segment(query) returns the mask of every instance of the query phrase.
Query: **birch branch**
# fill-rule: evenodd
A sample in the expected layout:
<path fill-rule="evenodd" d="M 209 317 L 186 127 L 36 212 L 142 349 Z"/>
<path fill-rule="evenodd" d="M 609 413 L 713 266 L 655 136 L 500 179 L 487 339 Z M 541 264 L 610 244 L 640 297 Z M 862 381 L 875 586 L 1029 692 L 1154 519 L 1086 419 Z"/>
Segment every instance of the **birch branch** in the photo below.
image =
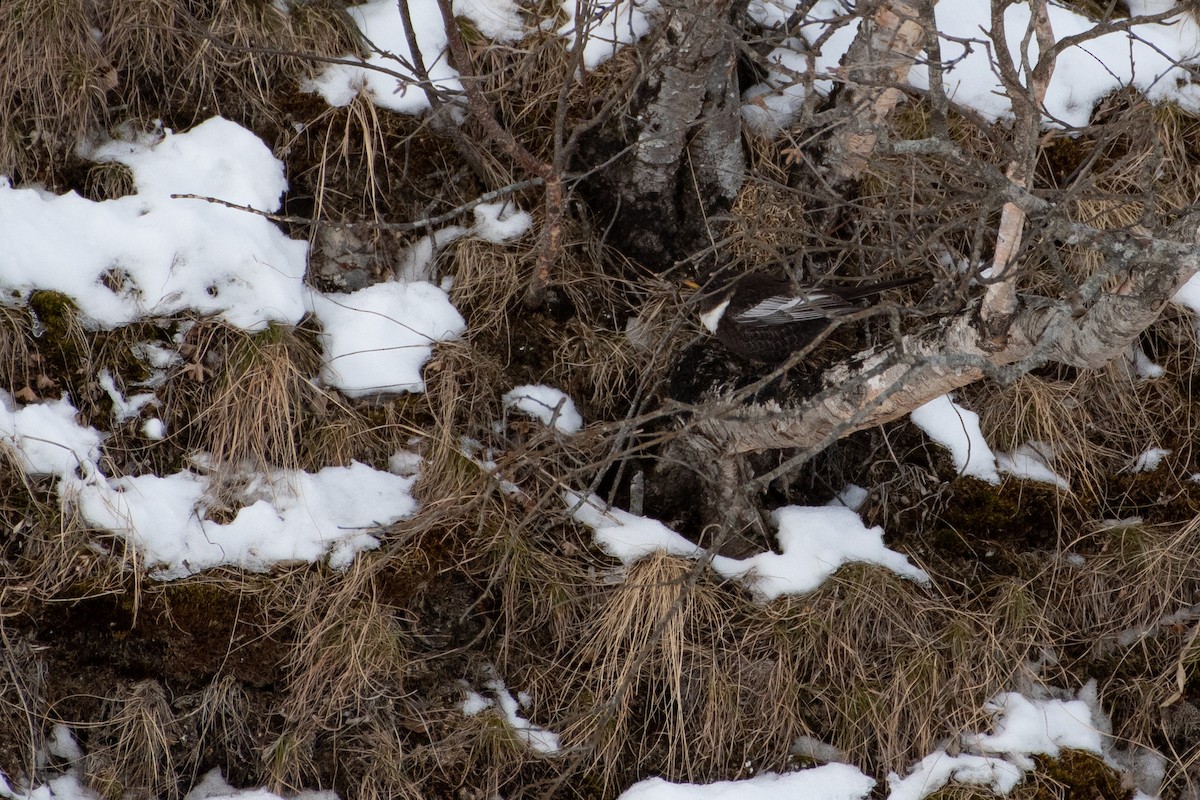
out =
<path fill-rule="evenodd" d="M 986 377 L 1005 382 L 1052 361 L 1084 369 L 1099 367 L 1116 357 L 1154 321 L 1181 285 L 1200 270 L 1200 249 L 1196 216 L 1175 225 L 1172 238 L 1152 239 L 1095 232 L 1105 243 L 1106 269 L 1081 286 L 1081 295 L 1091 303 L 1081 312 L 1077 306 L 1047 298 L 1028 298 L 1013 316 L 1006 340 L 998 347 L 981 329 L 973 308 L 947 319 L 934 329 L 903 337 L 891 346 L 832 367 L 824 376 L 825 391 L 794 407 L 758 405 L 719 408 L 695 424 L 701 436 L 721 443 L 726 453 L 742 453 L 795 447 L 810 455 L 853 432 L 894 420 L 936 397 Z M 1119 293 L 1101 293 L 1104 278 L 1123 273 L 1126 277 Z"/>
<path fill-rule="evenodd" d="M 1004 17 L 1008 2 L 994 0 L 992 7 L 992 32 L 993 50 L 1003 84 L 1012 104 L 1015 118 L 1014 155 L 1005 174 L 1014 185 L 1026 189 L 1034 172 L 1045 96 L 1054 68 L 1057 53 L 1045 0 L 1033 0 L 1030 5 L 1031 15 L 1027 30 L 1021 44 L 1021 74 L 1011 60 Z M 989 336 L 998 343 L 1006 335 L 1010 321 L 1017 310 L 1017 274 L 1015 260 L 1021 245 L 1026 215 L 1017 204 L 1006 202 L 1002 210 L 992 265 L 986 276 L 994 281 L 989 284 L 983 300 L 980 315 Z M 1039 53 L 1036 65 L 1029 64 L 1030 36 L 1036 38 Z"/>
<path fill-rule="evenodd" d="M 892 0 L 880 4 L 864 23 L 858 37 L 844 59 L 847 83 L 851 86 L 851 117 L 830 142 L 829 162 L 836 183 L 851 180 L 864 173 L 876 149 L 883 123 L 904 94 L 897 86 L 903 83 L 923 45 L 926 34 L 918 10 L 903 0 Z"/>

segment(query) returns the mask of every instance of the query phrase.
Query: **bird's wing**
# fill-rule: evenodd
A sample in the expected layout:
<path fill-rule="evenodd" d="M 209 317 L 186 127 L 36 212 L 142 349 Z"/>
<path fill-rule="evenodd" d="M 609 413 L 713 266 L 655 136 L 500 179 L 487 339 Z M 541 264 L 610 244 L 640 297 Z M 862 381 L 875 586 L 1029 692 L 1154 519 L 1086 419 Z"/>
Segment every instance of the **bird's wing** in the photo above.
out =
<path fill-rule="evenodd" d="M 817 321 L 855 312 L 858 308 L 837 295 L 818 291 L 814 291 L 801 295 L 779 295 L 768 297 L 755 305 L 739 312 L 734 318 L 737 323 L 751 327 L 769 327 L 793 323 Z"/>

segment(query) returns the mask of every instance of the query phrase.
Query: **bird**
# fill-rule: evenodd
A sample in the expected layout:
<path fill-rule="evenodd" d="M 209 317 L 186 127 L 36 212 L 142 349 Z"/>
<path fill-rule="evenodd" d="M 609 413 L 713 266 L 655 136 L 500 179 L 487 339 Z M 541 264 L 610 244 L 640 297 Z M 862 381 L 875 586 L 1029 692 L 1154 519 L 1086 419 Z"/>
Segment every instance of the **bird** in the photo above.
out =
<path fill-rule="evenodd" d="M 917 278 L 900 278 L 851 287 L 836 287 L 797 283 L 786 277 L 759 272 L 749 272 L 712 289 L 701 288 L 700 305 L 700 321 L 729 351 L 748 361 L 778 363 L 809 344 L 826 331 L 835 318 L 863 311 L 864 307 L 854 303 L 893 288 L 917 282 Z M 687 285 L 700 288 L 694 281 L 686 281 Z"/>

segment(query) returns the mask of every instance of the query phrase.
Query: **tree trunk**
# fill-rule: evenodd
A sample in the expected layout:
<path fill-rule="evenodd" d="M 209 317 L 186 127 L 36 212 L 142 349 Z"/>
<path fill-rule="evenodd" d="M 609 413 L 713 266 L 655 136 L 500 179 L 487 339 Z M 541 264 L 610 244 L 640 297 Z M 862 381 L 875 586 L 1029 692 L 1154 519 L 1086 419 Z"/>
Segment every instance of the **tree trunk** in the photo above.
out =
<path fill-rule="evenodd" d="M 729 23 L 733 0 L 665 0 L 662 5 L 663 20 L 626 113 L 581 144 L 581 169 L 599 169 L 581 188 L 581 192 L 600 217 L 598 227 L 609 231 L 609 240 L 632 258 L 653 269 L 664 269 L 707 248 L 721 226 L 710 219 L 729 210 L 742 184 L 745 166 L 740 137 L 740 104 L 736 73 L 735 36 Z"/>

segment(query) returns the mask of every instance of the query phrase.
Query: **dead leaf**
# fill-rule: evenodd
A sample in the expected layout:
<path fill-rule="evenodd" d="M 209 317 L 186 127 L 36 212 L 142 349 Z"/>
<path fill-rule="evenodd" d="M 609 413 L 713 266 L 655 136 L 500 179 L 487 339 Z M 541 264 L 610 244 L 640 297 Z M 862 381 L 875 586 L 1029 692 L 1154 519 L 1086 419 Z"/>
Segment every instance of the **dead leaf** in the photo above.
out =
<path fill-rule="evenodd" d="M 204 382 L 206 375 L 206 369 L 200 362 L 193 362 L 186 365 L 182 370 L 184 375 L 198 382 Z"/>

